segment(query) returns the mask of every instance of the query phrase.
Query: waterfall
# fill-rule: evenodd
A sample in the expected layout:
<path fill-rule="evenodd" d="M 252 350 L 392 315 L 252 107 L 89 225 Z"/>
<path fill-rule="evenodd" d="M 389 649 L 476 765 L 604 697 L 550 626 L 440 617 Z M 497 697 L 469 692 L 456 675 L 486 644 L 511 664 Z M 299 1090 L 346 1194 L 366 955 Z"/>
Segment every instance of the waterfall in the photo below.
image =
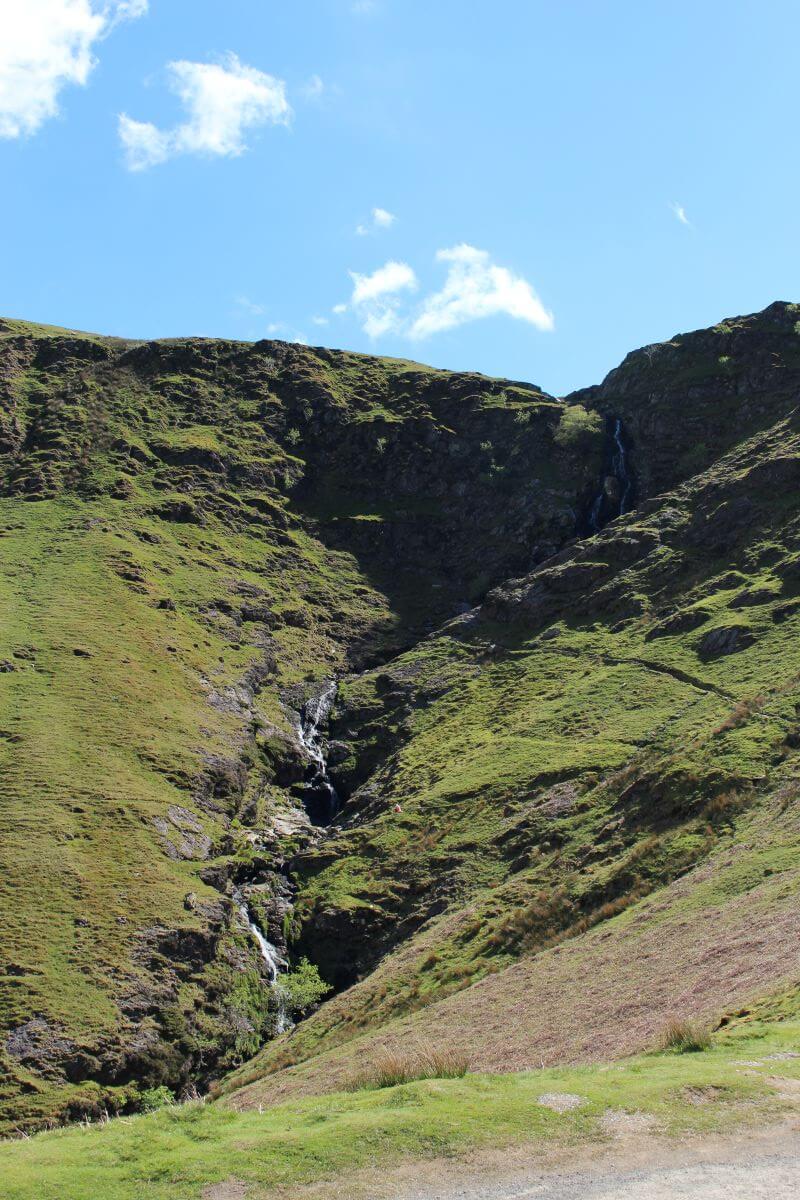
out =
<path fill-rule="evenodd" d="M 307 700 L 300 711 L 298 727 L 299 739 L 309 758 L 309 767 L 300 793 L 313 824 L 328 826 L 338 812 L 340 801 L 328 773 L 322 729 L 329 717 L 338 689 L 336 681 L 329 681 L 319 694 Z M 276 1033 L 280 1034 L 293 1027 L 289 1004 L 289 996 L 280 978 L 289 970 L 289 963 L 269 940 L 255 919 L 247 900 L 240 888 L 233 891 L 233 899 L 240 917 L 258 946 L 277 1007 Z"/>
<path fill-rule="evenodd" d="M 602 482 L 598 493 L 592 502 L 587 515 L 584 520 L 583 532 L 597 533 L 611 520 L 630 511 L 633 488 L 633 479 L 628 466 L 628 457 L 623 435 L 623 426 L 620 417 L 609 418 L 607 420 L 607 445 Z M 616 488 L 608 487 L 611 482 L 616 482 Z"/>
<path fill-rule="evenodd" d="M 276 1030 L 278 1034 L 285 1032 L 292 1027 L 293 1023 L 289 1012 L 286 993 L 279 980 L 279 976 L 288 969 L 288 964 L 273 944 L 267 939 L 259 925 L 254 919 L 247 902 L 240 890 L 236 889 L 232 895 L 239 913 L 251 934 L 257 943 L 262 957 L 266 965 L 269 982 L 277 1000 L 277 1010 L 278 1016 Z"/>
<path fill-rule="evenodd" d="M 605 492 L 602 488 L 592 504 L 588 520 L 590 530 L 597 533 L 601 527 L 601 514 L 603 505 L 605 498 Z"/>
<path fill-rule="evenodd" d="M 336 817 L 340 806 L 339 797 L 329 775 L 324 750 L 324 743 L 321 728 L 329 717 L 338 689 L 337 682 L 331 681 L 325 686 L 320 694 L 307 700 L 302 709 L 298 731 L 301 742 L 308 754 L 311 762 L 304 789 L 304 800 L 313 824 L 326 826 Z"/>
<path fill-rule="evenodd" d="M 613 436 L 616 449 L 612 458 L 612 471 L 620 486 L 620 500 L 619 515 L 623 515 L 628 509 L 628 504 L 632 487 L 632 481 L 628 472 L 626 451 L 622 437 L 622 423 L 620 418 L 616 418 L 614 427 Z"/>

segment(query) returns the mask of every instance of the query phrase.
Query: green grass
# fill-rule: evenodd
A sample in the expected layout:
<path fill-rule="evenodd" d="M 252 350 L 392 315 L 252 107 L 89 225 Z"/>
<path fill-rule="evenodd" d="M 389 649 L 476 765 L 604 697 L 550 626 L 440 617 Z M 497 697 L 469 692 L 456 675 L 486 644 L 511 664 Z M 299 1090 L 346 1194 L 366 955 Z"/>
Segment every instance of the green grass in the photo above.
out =
<path fill-rule="evenodd" d="M 213 1104 L 191 1104 L 87 1128 L 65 1130 L 0 1145 L 4 1200 L 91 1200 L 199 1200 L 205 1186 L 231 1179 L 247 1182 L 249 1198 L 292 1194 L 292 1187 L 348 1175 L 379 1162 L 384 1173 L 401 1161 L 457 1155 L 480 1146 L 529 1145 L 532 1153 L 553 1145 L 597 1144 L 607 1140 L 602 1121 L 608 1110 L 651 1116 L 660 1132 L 674 1137 L 723 1131 L 781 1117 L 792 1106 L 776 1097 L 780 1087 L 774 1075 L 800 1079 L 800 1058 L 769 1059 L 769 1055 L 795 1054 L 800 1046 L 800 1025 L 786 1022 L 783 1026 L 740 1029 L 717 1039 L 712 1050 L 688 1056 L 650 1055 L 603 1066 L 412 1082 L 376 1091 L 337 1094 L 242 1114 Z M 560 1115 L 539 1103 L 540 1095 L 567 1092 L 581 1097 L 582 1105 Z"/>

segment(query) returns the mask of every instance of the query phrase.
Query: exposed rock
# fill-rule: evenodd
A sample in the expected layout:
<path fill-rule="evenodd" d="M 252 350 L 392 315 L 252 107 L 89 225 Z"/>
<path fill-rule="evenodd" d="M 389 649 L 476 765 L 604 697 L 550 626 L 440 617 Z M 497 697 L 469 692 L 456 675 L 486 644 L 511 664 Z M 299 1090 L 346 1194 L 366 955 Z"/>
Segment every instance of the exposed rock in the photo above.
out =
<path fill-rule="evenodd" d="M 698 651 L 701 657 L 708 659 L 735 653 L 744 649 L 755 641 L 753 631 L 744 626 L 730 625 L 715 628 L 705 633 L 698 646 Z"/>

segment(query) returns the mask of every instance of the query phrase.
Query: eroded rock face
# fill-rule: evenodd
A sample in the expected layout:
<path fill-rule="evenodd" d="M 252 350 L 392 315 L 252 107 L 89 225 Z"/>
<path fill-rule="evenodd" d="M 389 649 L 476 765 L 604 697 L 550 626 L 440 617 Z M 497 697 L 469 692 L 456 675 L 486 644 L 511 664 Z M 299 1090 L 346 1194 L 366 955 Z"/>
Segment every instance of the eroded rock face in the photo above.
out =
<path fill-rule="evenodd" d="M 701 656 L 708 659 L 736 653 L 744 649 L 754 641 L 754 633 L 746 626 L 729 625 L 710 630 L 701 638 L 698 649 Z"/>

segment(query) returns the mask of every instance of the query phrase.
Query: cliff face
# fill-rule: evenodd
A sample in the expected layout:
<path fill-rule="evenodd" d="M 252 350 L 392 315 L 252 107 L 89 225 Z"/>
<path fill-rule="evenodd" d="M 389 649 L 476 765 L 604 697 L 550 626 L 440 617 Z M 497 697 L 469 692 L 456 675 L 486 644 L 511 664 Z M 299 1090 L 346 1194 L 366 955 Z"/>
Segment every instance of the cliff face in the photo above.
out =
<path fill-rule="evenodd" d="M 0 580 L 8 619 L 1 649 L 0 1013 L 5 1127 L 135 1104 L 142 1085 L 203 1083 L 255 1053 L 276 1031 L 282 1014 L 249 920 L 295 961 L 304 953 L 336 989 L 356 984 L 296 1030 L 293 1057 L 304 1059 L 479 981 L 620 914 L 744 837 L 748 821 L 793 818 L 798 564 L 796 396 L 800 394 L 800 308 L 780 306 L 633 354 L 599 386 L 558 401 L 527 385 L 275 342 L 252 345 L 198 340 L 136 344 L 3 321 L 0 331 Z M 334 676 L 340 688 L 323 749 L 342 806 L 329 830 L 310 826 L 308 702 Z"/>

